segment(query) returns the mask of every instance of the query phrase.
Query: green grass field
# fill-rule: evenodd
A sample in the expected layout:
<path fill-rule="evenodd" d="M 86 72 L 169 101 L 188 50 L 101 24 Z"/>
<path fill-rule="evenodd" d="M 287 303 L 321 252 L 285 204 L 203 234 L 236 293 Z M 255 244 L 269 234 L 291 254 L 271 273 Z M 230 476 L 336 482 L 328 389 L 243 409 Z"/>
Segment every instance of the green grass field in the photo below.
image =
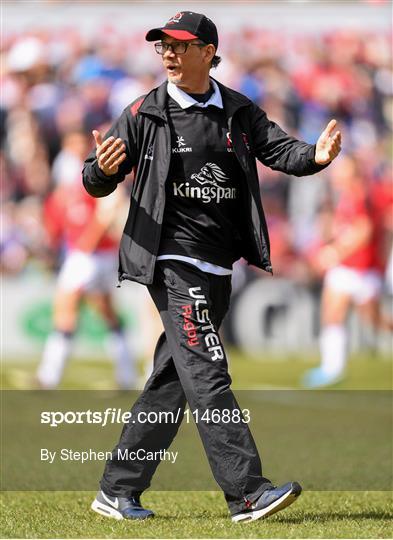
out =
<path fill-rule="evenodd" d="M 224 499 L 220 492 L 203 491 L 197 492 L 147 492 L 143 498 L 143 503 L 157 513 L 155 519 L 140 523 L 110 520 L 101 517 L 89 510 L 94 492 L 16 492 L 9 491 L 1 494 L 1 522 L 0 535 L 5 538 L 389 538 L 393 537 L 392 518 L 392 492 L 366 491 L 309 491 L 304 493 L 296 504 L 282 512 L 263 521 L 240 525 L 232 524 L 229 520 Z M 299 381 L 303 372 L 312 365 L 310 358 L 271 359 L 261 362 L 244 357 L 235 351 L 230 351 L 230 361 L 234 388 L 299 388 Z M 364 355 L 352 359 L 349 366 L 347 379 L 334 388 L 340 389 L 377 390 L 391 388 L 392 372 L 389 359 L 374 358 Z M 64 389 L 89 389 L 110 388 L 113 384 L 112 368 L 109 362 L 104 361 L 73 361 L 69 365 L 62 385 Z M 26 389 L 30 387 L 36 364 L 32 362 L 13 361 L 2 363 L 2 387 L 8 389 Z"/>
<path fill-rule="evenodd" d="M 379 492 L 358 493 L 342 492 L 306 492 L 293 506 L 267 519 L 247 524 L 232 524 L 228 519 L 223 498 L 218 492 L 164 492 L 146 493 L 143 499 L 145 505 L 153 509 L 157 515 L 154 519 L 139 523 L 110 520 L 96 514 L 88 509 L 94 494 L 85 492 L 73 493 L 58 493 L 37 492 L 33 493 L 4 494 L 2 498 L 2 536 L 8 538 L 203 538 L 392 538 L 392 519 L 391 498 Z"/>
<path fill-rule="evenodd" d="M 229 349 L 228 357 L 234 389 L 277 388 L 300 388 L 300 380 L 304 372 L 315 364 L 317 357 L 309 355 L 285 357 L 281 356 L 271 358 L 261 354 L 261 357 L 250 358 L 240 353 L 235 349 Z M 359 390 L 389 390 L 392 386 L 392 366 L 391 359 L 386 356 L 380 357 L 369 354 L 360 354 L 350 360 L 348 367 L 347 378 L 333 387 L 338 389 Z M 73 360 L 68 364 L 60 389 L 107 389 L 114 388 L 113 370 L 111 364 L 106 359 L 85 361 Z M 34 388 L 33 379 L 37 363 L 33 361 L 22 361 L 20 358 L 2 362 L 0 373 L 1 387 L 5 389 L 29 389 Z"/>

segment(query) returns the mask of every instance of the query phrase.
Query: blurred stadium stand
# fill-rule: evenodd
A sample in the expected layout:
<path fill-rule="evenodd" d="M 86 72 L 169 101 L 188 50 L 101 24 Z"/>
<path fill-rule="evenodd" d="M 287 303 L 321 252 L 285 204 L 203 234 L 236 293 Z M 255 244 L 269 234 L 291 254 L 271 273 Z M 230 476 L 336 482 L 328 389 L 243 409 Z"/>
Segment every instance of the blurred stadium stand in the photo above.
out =
<path fill-rule="evenodd" d="M 23 327 L 23 313 L 15 309 L 23 295 L 30 306 L 34 303 L 33 295 L 27 299 L 29 290 L 42 291 L 42 296 L 49 299 L 59 255 L 49 251 L 42 219 L 42 203 L 53 187 L 52 165 L 61 148 L 62 136 L 71 130 L 86 131 L 113 120 L 129 102 L 162 81 L 160 60 L 143 37 L 147 28 L 164 21 L 183 6 L 178 3 L 143 4 L 66 2 L 4 3 L 3 10 L 2 62 L 0 106 L 1 218 L 1 269 L 7 304 L 13 306 L 12 317 L 6 317 L 6 333 L 11 339 L 3 345 L 4 354 L 36 354 Z M 330 118 L 337 118 L 344 135 L 344 149 L 355 154 L 371 189 L 381 185 L 391 194 L 392 103 L 391 2 L 370 1 L 339 3 L 314 2 L 207 4 L 187 3 L 186 8 L 205 11 L 217 24 L 220 34 L 219 54 L 223 57 L 222 65 L 211 74 L 224 83 L 243 92 L 265 109 L 269 117 L 295 136 L 312 143 Z M 261 190 L 270 225 L 276 281 L 239 264 L 234 280 L 238 287 L 232 319 L 227 330 L 228 337 L 243 345 L 248 339 L 239 321 L 243 321 L 241 291 L 256 280 L 262 281 L 258 287 L 270 289 L 275 320 L 286 337 L 276 341 L 271 329 L 259 326 L 260 333 L 254 336 L 257 347 L 267 346 L 289 350 L 298 347 L 299 338 L 293 326 L 299 319 L 299 311 L 291 315 L 297 302 L 305 314 L 303 344 L 313 347 L 317 334 L 317 306 L 321 277 L 312 272 L 306 256 L 322 235 L 321 209 L 329 194 L 329 169 L 310 179 L 289 179 L 260 165 Z M 387 215 L 384 232 L 386 256 L 390 248 L 393 224 Z M 363 346 L 360 330 L 353 332 L 353 347 Z M 282 290 L 288 290 L 285 309 L 280 311 Z M 126 284 L 127 295 L 134 296 L 134 285 Z M 255 306 L 255 310 L 268 308 Z"/>

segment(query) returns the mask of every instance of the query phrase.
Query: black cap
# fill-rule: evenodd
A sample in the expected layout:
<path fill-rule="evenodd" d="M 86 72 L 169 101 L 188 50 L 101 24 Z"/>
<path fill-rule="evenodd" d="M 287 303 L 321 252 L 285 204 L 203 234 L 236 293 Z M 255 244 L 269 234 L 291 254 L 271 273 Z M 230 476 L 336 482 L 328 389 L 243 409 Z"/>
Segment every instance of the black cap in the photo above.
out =
<path fill-rule="evenodd" d="M 160 40 L 163 33 L 180 40 L 186 40 L 199 39 L 207 44 L 213 44 L 217 50 L 218 44 L 218 36 L 217 29 L 214 23 L 208 18 L 205 15 L 187 11 L 183 11 L 176 14 L 162 27 L 150 30 L 146 35 L 146 41 L 153 41 Z"/>

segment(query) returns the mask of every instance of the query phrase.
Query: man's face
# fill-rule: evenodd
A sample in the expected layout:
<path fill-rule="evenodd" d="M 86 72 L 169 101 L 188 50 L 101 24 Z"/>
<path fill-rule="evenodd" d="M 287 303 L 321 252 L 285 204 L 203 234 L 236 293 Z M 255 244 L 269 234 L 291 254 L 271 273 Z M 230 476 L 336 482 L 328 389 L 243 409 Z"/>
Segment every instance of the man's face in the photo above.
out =
<path fill-rule="evenodd" d="M 188 45 L 186 52 L 182 54 L 176 54 L 170 49 L 165 52 L 162 57 L 163 64 L 167 74 L 168 80 L 179 87 L 187 88 L 204 76 L 209 72 L 211 59 L 214 54 L 214 49 L 213 45 L 199 46 L 201 42 L 196 39 L 185 42 L 189 44 Z M 163 35 L 162 42 L 172 44 L 180 41 L 169 36 Z"/>

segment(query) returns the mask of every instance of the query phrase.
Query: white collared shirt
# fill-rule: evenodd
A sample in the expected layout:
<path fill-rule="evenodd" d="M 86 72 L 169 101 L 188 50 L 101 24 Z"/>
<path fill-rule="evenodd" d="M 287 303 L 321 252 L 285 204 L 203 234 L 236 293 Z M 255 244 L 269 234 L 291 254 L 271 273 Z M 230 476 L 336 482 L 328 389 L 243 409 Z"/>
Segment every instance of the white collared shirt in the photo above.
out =
<path fill-rule="evenodd" d="M 206 108 L 210 105 L 223 109 L 223 104 L 221 94 L 218 86 L 216 82 L 212 79 L 210 79 L 214 91 L 209 100 L 204 103 L 198 103 L 195 99 L 172 83 L 168 81 L 167 86 L 167 91 L 170 96 L 175 100 L 182 109 L 186 109 L 192 106 L 197 106 L 202 108 Z"/>
<path fill-rule="evenodd" d="M 218 85 L 214 80 L 210 79 L 214 91 L 209 100 L 204 103 L 200 103 L 176 86 L 175 84 L 168 81 L 167 86 L 167 92 L 178 104 L 182 109 L 186 109 L 192 106 L 197 106 L 202 108 L 206 108 L 210 105 L 223 109 L 223 104 L 221 94 Z M 217 275 L 228 275 L 232 274 L 232 270 L 190 257 L 179 255 L 169 255 L 159 255 L 156 260 L 179 260 L 196 266 L 199 270 Z"/>

